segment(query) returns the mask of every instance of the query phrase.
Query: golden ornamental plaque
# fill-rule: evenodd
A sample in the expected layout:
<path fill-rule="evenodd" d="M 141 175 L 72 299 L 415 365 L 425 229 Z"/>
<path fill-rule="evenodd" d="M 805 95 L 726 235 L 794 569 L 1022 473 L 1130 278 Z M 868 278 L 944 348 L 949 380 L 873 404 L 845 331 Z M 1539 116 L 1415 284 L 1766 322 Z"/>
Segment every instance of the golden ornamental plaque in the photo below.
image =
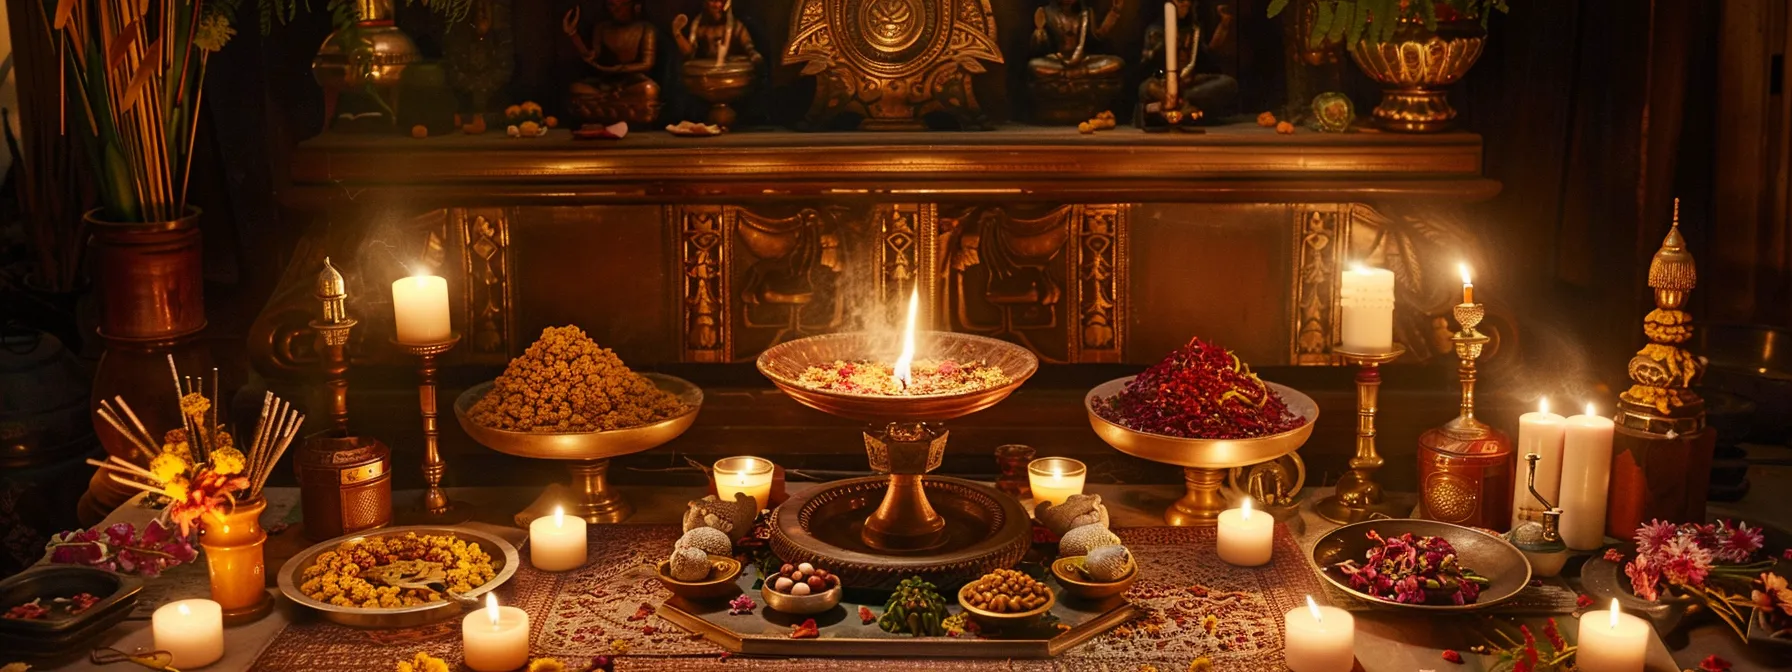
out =
<path fill-rule="evenodd" d="M 925 116 L 936 113 L 951 115 L 966 129 L 985 129 L 989 125 L 973 92 L 972 76 L 986 71 L 982 62 L 1003 63 L 996 41 L 996 23 L 988 0 L 801 0 L 792 17 L 791 40 L 784 54 L 784 64 L 804 64 L 802 74 L 817 77 L 817 92 L 805 119 L 810 128 L 824 128 L 842 114 L 857 114 L 861 130 L 896 131 L 926 130 Z"/>

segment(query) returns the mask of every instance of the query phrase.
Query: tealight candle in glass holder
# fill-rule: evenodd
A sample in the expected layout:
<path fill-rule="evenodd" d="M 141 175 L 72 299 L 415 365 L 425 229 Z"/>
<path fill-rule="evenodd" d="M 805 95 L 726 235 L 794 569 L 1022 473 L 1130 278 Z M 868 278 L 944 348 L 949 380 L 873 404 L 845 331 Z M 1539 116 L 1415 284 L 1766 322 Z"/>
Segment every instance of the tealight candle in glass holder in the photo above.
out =
<path fill-rule="evenodd" d="M 1087 471 L 1086 466 L 1078 460 L 1062 457 L 1049 457 L 1033 460 L 1028 466 L 1029 485 L 1035 501 L 1049 502 L 1055 506 L 1064 503 L 1070 496 L 1082 493 L 1086 479 Z"/>
<path fill-rule="evenodd" d="M 713 468 L 713 476 L 718 499 L 725 502 L 733 501 L 736 493 L 745 493 L 752 496 L 761 510 L 768 508 L 775 466 L 771 461 L 759 457 L 742 456 L 725 458 L 716 462 Z"/>

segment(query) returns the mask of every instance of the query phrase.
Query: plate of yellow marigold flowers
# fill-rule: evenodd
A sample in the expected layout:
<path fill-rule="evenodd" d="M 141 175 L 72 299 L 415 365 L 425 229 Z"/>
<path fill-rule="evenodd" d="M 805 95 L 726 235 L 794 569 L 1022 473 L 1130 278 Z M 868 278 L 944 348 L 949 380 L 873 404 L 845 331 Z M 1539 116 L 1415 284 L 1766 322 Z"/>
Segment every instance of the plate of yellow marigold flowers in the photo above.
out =
<path fill-rule="evenodd" d="M 683 433 L 693 423 L 704 398 L 701 390 L 687 381 L 662 374 L 633 372 L 612 350 L 600 346 L 577 326 L 547 327 L 539 339 L 513 360 L 496 380 L 471 387 L 458 398 L 453 409 L 462 426 L 475 441 L 506 454 L 542 459 L 595 460 L 633 453 L 659 446 Z"/>
<path fill-rule="evenodd" d="M 517 570 L 519 556 L 514 546 L 497 537 L 471 529 L 422 526 L 408 526 L 346 536 L 319 543 L 288 561 L 279 571 L 278 582 L 282 592 L 296 603 L 317 610 L 325 619 L 352 626 L 384 628 L 407 627 L 452 617 L 479 597 L 507 581 Z"/>

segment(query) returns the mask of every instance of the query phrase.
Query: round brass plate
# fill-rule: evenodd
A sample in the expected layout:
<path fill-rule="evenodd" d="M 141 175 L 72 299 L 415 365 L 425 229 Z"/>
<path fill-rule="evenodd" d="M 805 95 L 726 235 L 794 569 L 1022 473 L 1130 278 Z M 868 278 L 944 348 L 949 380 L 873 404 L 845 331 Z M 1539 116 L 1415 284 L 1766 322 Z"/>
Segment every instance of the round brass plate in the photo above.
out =
<path fill-rule="evenodd" d="M 829 365 L 837 361 L 875 360 L 894 361 L 901 347 L 894 335 L 884 337 L 866 332 L 854 332 L 810 337 L 777 345 L 763 352 L 757 360 L 758 369 L 781 390 L 800 403 L 837 416 L 869 422 L 936 422 L 960 417 L 993 406 L 1015 390 L 1038 369 L 1037 358 L 1025 348 L 993 338 L 947 332 L 918 332 L 916 350 L 923 359 L 952 359 L 961 362 L 981 361 L 1001 369 L 1010 381 L 1004 385 L 955 394 L 892 396 L 816 391 L 797 382 L 809 367 Z"/>
<path fill-rule="evenodd" d="M 912 552 L 877 551 L 864 544 L 859 533 L 867 516 L 882 501 L 889 480 L 882 476 L 835 481 L 793 497 L 772 511 L 772 549 L 785 563 L 809 562 L 836 574 L 847 587 L 890 589 L 905 578 L 920 575 L 945 586 L 970 580 L 996 569 L 1011 567 L 1022 559 L 1030 543 L 1031 521 L 1018 500 L 987 486 L 961 479 L 927 476 L 923 484 L 928 501 L 946 519 L 945 542 L 937 548 Z"/>
<path fill-rule="evenodd" d="M 1411 519 L 1391 519 L 1369 521 L 1338 527 L 1316 543 L 1311 558 L 1314 568 L 1327 582 L 1351 595 L 1380 607 L 1433 612 L 1462 612 L 1488 608 L 1512 599 L 1530 583 L 1533 569 L 1524 554 L 1502 538 L 1467 527 L 1435 521 Z M 1475 604 L 1464 605 L 1438 605 L 1395 603 L 1379 599 L 1353 589 L 1327 568 L 1336 563 L 1351 559 L 1362 560 L 1373 543 L 1365 535 L 1373 530 L 1386 539 L 1406 534 L 1442 537 L 1455 548 L 1461 566 L 1490 579 L 1491 583 L 1483 588 Z"/>
<path fill-rule="evenodd" d="M 411 627 L 450 618 L 462 611 L 460 603 L 452 599 L 418 606 L 391 608 L 370 608 L 346 607 L 323 602 L 307 596 L 299 589 L 304 571 L 315 564 L 318 556 L 348 541 L 357 539 L 399 537 L 409 533 L 455 537 L 470 544 L 479 543 L 492 558 L 496 574 L 493 579 L 461 596 L 465 598 L 477 598 L 505 583 L 517 572 L 520 556 L 514 546 L 498 537 L 469 529 L 425 526 L 403 526 L 347 535 L 315 544 L 289 560 L 280 568 L 277 578 L 278 588 L 288 599 L 301 606 L 316 610 L 324 619 L 349 626 L 368 628 L 400 628 Z"/>
<path fill-rule="evenodd" d="M 1302 426 L 1279 434 L 1246 439 L 1191 439 L 1135 431 L 1101 417 L 1095 410 L 1098 401 L 1120 393 L 1135 378 L 1130 376 L 1110 381 L 1091 389 L 1085 397 L 1085 408 L 1092 427 L 1103 440 L 1123 453 L 1160 463 L 1206 469 L 1228 469 L 1247 466 L 1276 459 L 1295 451 L 1310 437 L 1319 414 L 1319 407 L 1310 397 L 1290 387 L 1271 382 L 1265 382 L 1284 402 L 1290 411 L 1306 420 Z"/>
<path fill-rule="evenodd" d="M 661 389 L 674 394 L 687 409 L 683 414 L 652 424 L 616 430 L 589 432 L 526 432 L 495 429 L 478 424 L 468 417 L 469 410 L 492 389 L 493 382 L 482 383 L 466 390 L 455 401 L 454 412 L 462 427 L 476 442 L 503 453 L 527 458 L 565 460 L 596 460 L 631 454 L 657 447 L 681 435 L 694 423 L 703 402 L 703 391 L 693 384 L 680 378 L 654 373 L 641 374 Z"/>

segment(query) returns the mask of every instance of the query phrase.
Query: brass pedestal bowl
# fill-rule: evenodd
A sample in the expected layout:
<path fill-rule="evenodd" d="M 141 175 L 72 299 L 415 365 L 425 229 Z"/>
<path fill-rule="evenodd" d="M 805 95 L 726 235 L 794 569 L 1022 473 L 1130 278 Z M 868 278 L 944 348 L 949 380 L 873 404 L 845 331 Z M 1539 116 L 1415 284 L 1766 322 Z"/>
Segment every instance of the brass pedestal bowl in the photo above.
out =
<path fill-rule="evenodd" d="M 861 537 L 867 518 L 884 499 L 889 486 L 886 477 L 874 476 L 833 482 L 793 497 L 773 511 L 770 524 L 772 550 L 787 563 L 807 562 L 830 570 L 849 588 L 892 589 L 903 579 L 920 574 L 946 586 L 966 582 L 997 569 L 1009 568 L 1021 560 L 1029 546 L 1031 522 L 1024 507 L 1013 497 L 972 481 L 927 475 L 921 483 L 927 500 L 944 521 L 944 541 L 932 549 L 910 552 L 874 548 Z"/>
<path fill-rule="evenodd" d="M 742 60 L 728 60 L 718 64 L 711 60 L 689 60 L 683 65 L 682 78 L 685 85 L 692 94 L 710 104 L 707 116 L 708 123 L 727 128 L 733 127 L 739 114 L 730 106 L 750 93 L 757 77 L 757 69 L 751 61 Z"/>
<path fill-rule="evenodd" d="M 695 385 L 680 378 L 654 373 L 641 373 L 655 386 L 676 396 L 686 409 L 682 414 L 651 424 L 615 430 L 591 432 L 526 432 L 497 429 L 480 425 L 469 418 L 470 409 L 491 390 L 493 383 L 486 382 L 468 389 L 457 398 L 453 410 L 463 429 L 478 443 L 503 453 L 521 457 L 567 461 L 572 477 L 572 487 L 579 499 L 568 507 L 568 512 L 592 523 L 618 523 L 632 514 L 632 508 L 624 498 L 608 485 L 607 476 L 610 458 L 641 452 L 664 444 L 681 435 L 694 423 L 703 401 L 703 391 Z M 527 511 L 516 516 L 516 523 L 525 528 L 534 516 Z"/>
<path fill-rule="evenodd" d="M 818 390 L 802 384 L 801 377 L 812 366 L 828 367 L 839 361 L 894 361 L 900 351 L 900 338 L 860 332 L 811 337 L 774 346 L 758 357 L 758 369 L 792 399 L 818 410 L 871 424 L 863 434 L 871 468 L 887 476 L 837 482 L 785 503 L 775 512 L 774 547 L 787 562 L 809 561 L 837 572 L 849 586 L 893 585 L 906 576 L 920 574 L 941 578 L 980 574 L 1018 561 L 1029 534 L 1028 518 L 1016 499 L 989 487 L 965 481 L 924 476 L 942 463 L 948 432 L 937 423 L 979 411 L 1003 400 L 1037 370 L 1037 358 L 1025 348 L 997 339 L 946 332 L 915 333 L 916 359 L 978 362 L 1001 369 L 1008 382 L 998 385 L 945 394 L 881 395 Z"/>
<path fill-rule="evenodd" d="M 1286 386 L 1271 382 L 1265 382 L 1283 401 L 1291 412 L 1306 420 L 1301 426 L 1279 434 L 1243 439 L 1192 439 L 1136 431 L 1108 420 L 1097 413 L 1096 404 L 1125 390 L 1134 377 L 1129 376 L 1110 381 L 1092 389 L 1085 397 L 1085 408 L 1092 428 L 1107 443 L 1121 452 L 1152 461 L 1184 467 L 1186 492 L 1164 512 L 1166 523 L 1176 526 L 1213 525 L 1220 513 L 1228 508 L 1226 498 L 1221 490 L 1228 470 L 1278 459 L 1299 449 L 1310 436 L 1319 414 L 1318 404 L 1305 394 Z"/>

